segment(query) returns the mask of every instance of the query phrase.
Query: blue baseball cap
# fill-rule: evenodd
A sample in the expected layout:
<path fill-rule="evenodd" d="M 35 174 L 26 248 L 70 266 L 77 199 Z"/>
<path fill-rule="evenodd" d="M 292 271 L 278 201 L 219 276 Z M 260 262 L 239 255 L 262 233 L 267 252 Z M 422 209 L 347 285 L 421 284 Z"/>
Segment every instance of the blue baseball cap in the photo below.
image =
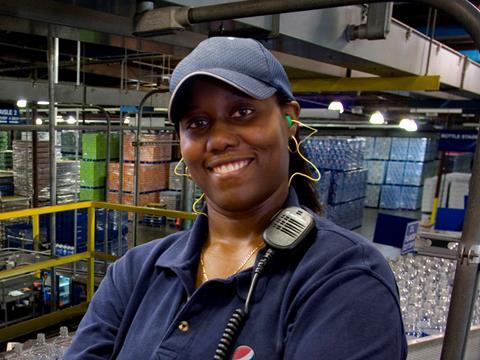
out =
<path fill-rule="evenodd" d="M 171 96 L 169 106 L 169 120 L 176 125 L 178 121 L 177 114 L 183 91 L 191 85 L 191 79 L 198 75 L 210 76 L 226 83 L 256 99 L 265 99 L 276 93 L 287 100 L 294 100 L 290 83 L 283 67 L 277 59 L 259 42 L 253 39 L 226 37 L 213 37 L 203 41 L 186 57 L 177 65 L 172 74 L 170 81 L 170 88 Z"/>

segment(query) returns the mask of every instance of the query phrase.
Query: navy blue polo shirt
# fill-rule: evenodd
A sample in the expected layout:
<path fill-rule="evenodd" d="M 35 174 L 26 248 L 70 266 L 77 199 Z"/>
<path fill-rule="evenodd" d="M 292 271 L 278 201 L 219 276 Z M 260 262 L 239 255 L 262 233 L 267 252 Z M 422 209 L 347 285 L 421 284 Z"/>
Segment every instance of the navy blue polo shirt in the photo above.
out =
<path fill-rule="evenodd" d="M 249 315 L 233 349 L 245 344 L 252 349 L 256 359 L 372 359 L 385 360 L 406 359 L 407 349 L 394 277 L 382 255 L 364 238 L 315 215 L 316 228 L 297 250 L 274 257 L 259 281 Z M 232 313 L 244 303 L 252 275 L 252 269 L 247 269 L 226 279 L 212 279 L 195 289 L 195 281 L 201 249 L 208 231 L 207 218 L 199 216 L 191 229 L 136 247 L 110 266 L 91 302 L 65 358 L 70 360 L 77 359 L 208 359 L 213 357 L 217 344 Z M 298 206 L 298 198 L 292 189 L 286 206 Z M 257 256 L 257 263 L 264 250 Z"/>

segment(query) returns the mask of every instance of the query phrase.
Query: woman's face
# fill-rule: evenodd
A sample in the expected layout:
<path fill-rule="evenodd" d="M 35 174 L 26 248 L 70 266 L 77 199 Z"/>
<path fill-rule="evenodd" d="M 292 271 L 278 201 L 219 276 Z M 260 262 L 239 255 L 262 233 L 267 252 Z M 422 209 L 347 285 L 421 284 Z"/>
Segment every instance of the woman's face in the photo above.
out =
<path fill-rule="evenodd" d="M 181 152 L 192 178 L 205 192 L 209 206 L 228 211 L 243 211 L 255 208 L 268 202 L 273 195 L 287 196 L 288 190 L 288 170 L 289 166 L 288 139 L 295 131 L 294 126 L 289 130 L 284 116 L 288 114 L 296 119 L 298 114 L 298 104 L 290 103 L 281 108 L 274 96 L 265 100 L 257 100 L 218 80 L 206 77 L 196 78 L 186 96 L 179 125 Z"/>

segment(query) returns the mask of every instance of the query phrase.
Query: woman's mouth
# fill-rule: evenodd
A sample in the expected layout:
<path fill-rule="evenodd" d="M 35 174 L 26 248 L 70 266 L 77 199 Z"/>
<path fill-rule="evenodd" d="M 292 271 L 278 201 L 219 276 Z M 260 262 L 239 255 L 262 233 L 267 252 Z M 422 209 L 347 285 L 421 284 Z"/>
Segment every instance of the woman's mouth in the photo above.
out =
<path fill-rule="evenodd" d="M 241 161 L 237 161 L 226 163 L 213 167 L 212 170 L 214 173 L 222 175 L 228 174 L 239 170 L 245 167 L 249 164 L 251 160 L 239 160 Z"/>

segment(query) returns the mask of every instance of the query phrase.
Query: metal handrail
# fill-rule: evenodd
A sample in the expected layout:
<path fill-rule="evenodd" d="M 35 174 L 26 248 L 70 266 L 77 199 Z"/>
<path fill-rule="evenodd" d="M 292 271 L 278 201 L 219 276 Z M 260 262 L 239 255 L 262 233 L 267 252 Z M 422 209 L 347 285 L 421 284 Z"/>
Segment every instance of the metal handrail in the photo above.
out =
<path fill-rule="evenodd" d="M 31 332 L 59 322 L 69 317 L 82 315 L 86 310 L 94 292 L 94 267 L 96 259 L 115 261 L 118 257 L 101 252 L 95 252 L 95 209 L 107 209 L 128 212 L 132 212 L 157 216 L 173 217 L 191 220 L 195 219 L 196 215 L 188 212 L 177 211 L 102 202 L 86 201 L 85 202 L 57 205 L 39 208 L 26 209 L 0 213 L 0 221 L 8 219 L 30 217 L 32 218 L 33 241 L 39 241 L 40 228 L 39 216 L 66 211 L 82 209 L 88 209 L 87 242 L 87 251 L 72 255 L 54 258 L 27 265 L 22 265 L 12 269 L 0 271 L 0 280 L 6 279 L 15 276 L 37 272 L 43 269 L 55 267 L 80 261 L 87 261 L 87 281 L 86 302 L 61 310 L 25 321 L 0 329 L 0 341 L 8 340 Z"/>

